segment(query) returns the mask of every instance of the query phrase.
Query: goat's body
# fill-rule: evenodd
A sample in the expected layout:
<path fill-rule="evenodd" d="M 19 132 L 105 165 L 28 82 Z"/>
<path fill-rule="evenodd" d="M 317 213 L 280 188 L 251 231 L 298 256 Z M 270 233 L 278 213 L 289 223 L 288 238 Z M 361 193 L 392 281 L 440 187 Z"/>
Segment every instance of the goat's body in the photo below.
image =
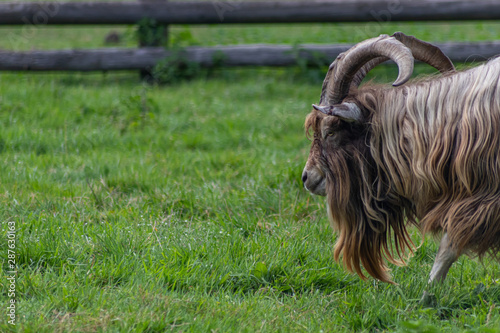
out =
<path fill-rule="evenodd" d="M 443 280 L 454 261 L 465 251 L 481 256 L 487 253 L 495 255 L 500 252 L 500 58 L 493 59 L 485 64 L 469 70 L 457 72 L 449 59 L 438 48 L 412 37 L 396 32 L 392 37 L 384 35 L 361 42 L 343 54 L 339 55 L 330 66 L 324 82 L 319 105 L 313 105 L 313 110 L 306 120 L 306 129 L 315 132 L 310 154 L 302 175 L 304 186 L 313 193 L 327 197 L 329 219 L 338 233 L 334 254 L 336 260 L 341 258 L 348 271 L 354 271 L 364 278 L 362 267 L 372 276 L 382 281 L 391 282 L 385 262 L 399 263 L 406 250 L 413 247 L 408 231 L 408 224 L 417 224 L 423 232 L 443 233 L 439 251 L 430 275 L 430 282 Z M 399 66 L 399 76 L 394 85 L 399 87 L 375 86 L 357 88 L 367 72 L 390 57 Z M 413 57 L 440 70 L 441 75 L 406 84 L 413 69 Z"/>
<path fill-rule="evenodd" d="M 447 232 L 452 245 L 459 253 L 466 249 L 481 255 L 488 251 L 497 253 L 500 249 L 500 57 L 484 65 L 459 73 L 377 92 L 383 94 L 383 98 L 376 98 L 375 111 L 371 117 L 370 151 L 377 168 L 379 181 L 386 182 L 382 187 L 386 193 L 376 193 L 375 197 L 397 196 L 411 203 L 413 212 L 407 212 L 409 219 L 416 218 L 424 231 L 437 232 L 443 230 Z M 361 89 L 359 96 L 364 95 Z"/>

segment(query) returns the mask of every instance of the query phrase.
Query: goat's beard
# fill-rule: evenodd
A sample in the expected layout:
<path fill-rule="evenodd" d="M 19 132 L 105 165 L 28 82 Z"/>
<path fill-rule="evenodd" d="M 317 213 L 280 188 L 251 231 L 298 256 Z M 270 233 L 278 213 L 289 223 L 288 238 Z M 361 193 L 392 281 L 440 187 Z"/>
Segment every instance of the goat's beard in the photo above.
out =
<path fill-rule="evenodd" d="M 329 221 L 338 235 L 334 250 L 334 257 L 337 262 L 342 255 L 342 262 L 348 271 L 357 273 L 362 279 L 367 279 L 362 270 L 362 266 L 369 275 L 384 282 L 392 283 L 385 260 L 397 265 L 404 264 L 404 257 L 407 249 L 413 250 L 413 244 L 407 232 L 404 224 L 405 218 L 404 205 L 393 205 L 378 199 L 374 192 L 377 175 L 372 173 L 373 168 L 366 156 L 354 148 L 352 152 L 340 151 L 331 154 L 328 159 L 328 169 L 326 189 Z"/>

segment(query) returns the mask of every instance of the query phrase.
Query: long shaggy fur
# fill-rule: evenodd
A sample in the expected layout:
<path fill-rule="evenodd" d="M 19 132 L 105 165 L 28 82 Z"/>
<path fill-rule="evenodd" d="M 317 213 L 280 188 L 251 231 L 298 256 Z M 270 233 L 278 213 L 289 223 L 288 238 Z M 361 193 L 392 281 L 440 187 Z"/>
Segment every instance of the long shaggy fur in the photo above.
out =
<path fill-rule="evenodd" d="M 467 250 L 482 256 L 487 253 L 497 254 L 500 250 L 500 59 L 494 59 L 486 64 L 466 71 L 430 79 L 396 88 L 368 87 L 352 93 L 347 99 L 355 100 L 366 114 L 367 124 L 360 136 L 337 151 L 324 153 L 317 157 L 327 177 L 327 197 L 330 219 L 339 233 L 335 249 L 335 258 L 342 256 L 346 268 L 357 273 L 364 278 L 361 268 L 361 264 L 371 276 L 390 283 L 384 259 L 397 264 L 413 246 L 406 229 L 408 224 L 418 224 L 424 232 L 447 232 L 453 246 L 460 254 Z M 306 121 L 306 127 L 317 133 L 322 114 L 313 110 Z"/>

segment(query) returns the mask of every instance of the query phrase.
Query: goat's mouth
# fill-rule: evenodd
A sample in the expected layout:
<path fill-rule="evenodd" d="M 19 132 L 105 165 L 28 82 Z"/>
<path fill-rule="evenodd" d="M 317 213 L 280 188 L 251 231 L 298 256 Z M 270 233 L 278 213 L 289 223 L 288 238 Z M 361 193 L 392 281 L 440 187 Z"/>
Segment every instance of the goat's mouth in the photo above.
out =
<path fill-rule="evenodd" d="M 322 177 L 317 179 L 313 179 L 309 178 L 308 180 L 304 182 L 304 188 L 313 194 L 322 196 L 326 196 L 326 179 Z"/>

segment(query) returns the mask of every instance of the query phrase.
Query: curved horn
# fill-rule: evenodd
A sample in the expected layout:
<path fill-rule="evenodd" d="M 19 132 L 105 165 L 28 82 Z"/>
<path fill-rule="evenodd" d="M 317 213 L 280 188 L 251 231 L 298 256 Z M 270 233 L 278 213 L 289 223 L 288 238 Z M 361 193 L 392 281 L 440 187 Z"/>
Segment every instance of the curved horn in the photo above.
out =
<path fill-rule="evenodd" d="M 352 81 L 356 74 L 365 64 L 371 60 L 382 56 L 392 59 L 399 66 L 399 75 L 393 85 L 398 86 L 405 83 L 410 77 L 413 71 L 413 65 L 414 59 L 411 50 L 395 38 L 387 35 L 381 35 L 381 36 L 364 41 L 354 46 L 346 52 L 339 55 L 335 61 L 331 64 L 323 85 L 323 89 L 320 101 L 320 105 L 330 105 L 339 104 L 347 95 Z"/>
<path fill-rule="evenodd" d="M 384 56 L 383 56 L 371 60 L 364 65 L 355 75 L 351 83 L 351 87 L 359 87 L 359 86 L 366 76 L 372 69 L 381 64 L 389 60 L 389 58 Z"/>
<path fill-rule="evenodd" d="M 411 50 L 414 58 L 422 62 L 424 62 L 435 68 L 442 73 L 453 72 L 455 71 L 455 67 L 449 58 L 437 47 L 431 44 L 418 39 L 413 36 L 408 36 L 401 32 L 397 32 L 391 35 L 401 42 Z M 361 83 L 369 71 L 370 71 L 375 67 L 390 59 L 387 57 L 380 57 L 375 59 L 374 59 L 364 65 L 356 74 L 352 82 L 351 87 L 358 87 Z"/>
<path fill-rule="evenodd" d="M 418 39 L 413 36 L 408 36 L 401 32 L 397 32 L 391 35 L 411 49 L 414 57 L 418 60 L 426 63 L 440 71 L 441 73 L 452 72 L 456 70 L 451 60 L 437 47 L 431 44 Z"/>

